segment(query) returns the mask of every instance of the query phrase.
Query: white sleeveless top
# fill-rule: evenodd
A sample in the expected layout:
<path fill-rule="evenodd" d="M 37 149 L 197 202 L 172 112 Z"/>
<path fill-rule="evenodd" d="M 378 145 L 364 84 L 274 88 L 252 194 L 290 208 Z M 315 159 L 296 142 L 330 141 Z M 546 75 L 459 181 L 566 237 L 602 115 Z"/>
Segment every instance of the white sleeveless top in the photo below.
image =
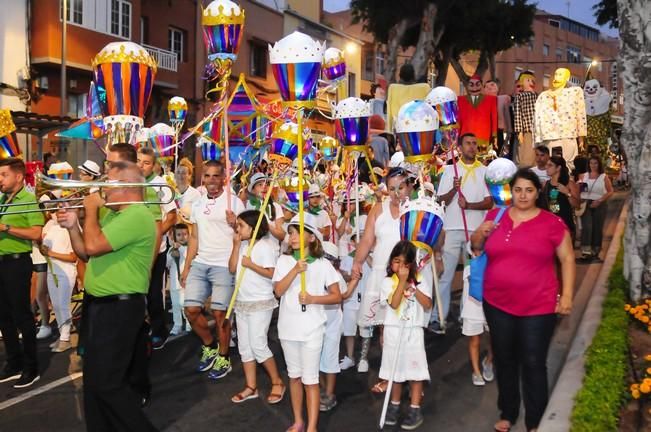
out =
<path fill-rule="evenodd" d="M 584 173 L 581 178 L 581 182 L 586 183 L 587 185 L 587 190 L 581 193 L 581 199 L 593 200 L 597 200 L 602 198 L 607 192 L 605 184 L 605 174 L 601 174 L 595 179 L 589 179 L 589 173 Z"/>
<path fill-rule="evenodd" d="M 394 247 L 400 240 L 400 217 L 393 219 L 390 208 L 390 200 L 386 199 L 382 204 L 382 212 L 377 218 L 375 222 L 375 233 L 376 241 L 373 254 L 373 269 L 386 269 L 391 252 Z"/>

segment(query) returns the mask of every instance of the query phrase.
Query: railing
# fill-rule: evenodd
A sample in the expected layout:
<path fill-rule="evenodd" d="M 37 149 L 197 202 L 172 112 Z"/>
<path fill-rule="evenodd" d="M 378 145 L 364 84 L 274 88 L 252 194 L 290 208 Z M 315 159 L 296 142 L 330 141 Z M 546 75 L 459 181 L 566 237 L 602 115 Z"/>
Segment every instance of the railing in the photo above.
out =
<path fill-rule="evenodd" d="M 147 45 L 142 45 L 157 62 L 159 68 L 175 72 L 177 71 L 178 62 L 178 58 L 176 53 L 170 51 Z"/>

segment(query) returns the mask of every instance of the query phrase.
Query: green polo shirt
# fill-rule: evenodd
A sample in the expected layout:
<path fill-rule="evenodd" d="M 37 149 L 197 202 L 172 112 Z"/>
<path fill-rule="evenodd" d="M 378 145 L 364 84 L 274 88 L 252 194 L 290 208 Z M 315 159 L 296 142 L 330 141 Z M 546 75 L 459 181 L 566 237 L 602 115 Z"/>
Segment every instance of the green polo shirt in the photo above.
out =
<path fill-rule="evenodd" d="M 113 251 L 100 256 L 91 257 L 88 263 L 85 276 L 85 287 L 88 293 L 96 297 L 101 297 L 110 295 L 140 293 L 146 294 L 148 290 L 157 232 L 155 221 L 150 211 L 142 204 L 133 204 L 120 211 L 110 211 L 100 222 L 102 232 L 111 246 Z"/>
<path fill-rule="evenodd" d="M 6 215 L 0 216 L 0 223 L 14 227 L 21 228 L 27 228 L 33 226 L 43 226 L 45 222 L 42 211 L 29 213 Z M 21 239 L 3 232 L 0 235 L 0 255 L 23 253 L 32 251 L 32 242 L 29 240 Z M 23 204 L 25 205 L 6 207 L 7 211 L 13 211 L 33 209 L 38 209 L 38 205 L 35 198 L 35 195 L 22 188 L 15 196 L 10 204 Z M 3 195 L 0 199 L 0 203 L 4 202 L 10 197 Z M 0 204 L 0 214 L 6 209 Z"/>
<path fill-rule="evenodd" d="M 144 197 L 145 201 L 151 202 L 155 202 L 160 201 L 159 193 L 157 192 L 161 189 L 153 187 L 145 187 L 144 190 Z M 155 221 L 161 221 L 162 217 L 161 204 L 146 204 L 147 207 L 154 217 Z M 153 174 L 146 178 L 146 182 L 149 183 L 157 176 Z"/>

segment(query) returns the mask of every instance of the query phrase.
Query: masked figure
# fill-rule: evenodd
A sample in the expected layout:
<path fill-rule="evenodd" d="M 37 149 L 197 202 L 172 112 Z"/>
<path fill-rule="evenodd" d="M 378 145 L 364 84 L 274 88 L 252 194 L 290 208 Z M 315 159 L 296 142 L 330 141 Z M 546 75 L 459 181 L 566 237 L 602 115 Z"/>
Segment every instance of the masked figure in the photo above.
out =
<path fill-rule="evenodd" d="M 535 90 L 536 84 L 534 73 L 526 70 L 520 74 L 518 78 L 518 83 L 521 90 L 516 92 L 513 105 L 514 117 L 514 129 L 517 135 L 517 143 L 514 147 L 513 156 L 513 161 L 519 166 L 533 166 L 535 161 L 534 143 L 533 136 L 535 107 L 538 96 Z"/>
<path fill-rule="evenodd" d="M 498 116 L 497 109 L 497 97 L 492 95 L 482 94 L 483 85 L 482 80 L 478 75 L 473 75 L 466 86 L 467 95 L 458 99 L 458 116 L 459 132 L 460 136 L 467 133 L 473 133 L 477 139 L 479 150 L 479 157 L 484 158 L 488 153 L 489 147 L 495 144 L 497 133 Z"/>
<path fill-rule="evenodd" d="M 598 80 L 594 79 L 590 79 L 584 83 L 584 91 L 587 120 L 587 144 L 588 148 L 592 145 L 598 146 L 602 158 L 606 160 L 608 153 L 608 139 L 611 134 L 611 116 L 610 107 L 612 99 L 611 95 L 601 86 Z"/>
<path fill-rule="evenodd" d="M 494 80 L 489 80 L 484 86 L 483 93 L 486 95 L 491 95 L 497 97 L 497 115 L 498 119 L 497 134 L 497 154 L 502 155 L 509 150 L 505 149 L 505 145 L 508 146 L 508 138 L 512 132 L 512 122 L 510 108 L 511 102 L 511 98 L 509 95 L 499 94 L 500 90 L 498 81 Z"/>
<path fill-rule="evenodd" d="M 536 102 L 535 107 L 534 142 L 548 147 L 552 153 L 560 149 L 570 171 L 574 168 L 573 162 L 578 154 L 579 144 L 582 149 L 587 131 L 585 101 L 580 87 L 566 87 L 571 75 L 569 70 L 561 67 L 555 71 L 552 88 L 541 93 Z"/>

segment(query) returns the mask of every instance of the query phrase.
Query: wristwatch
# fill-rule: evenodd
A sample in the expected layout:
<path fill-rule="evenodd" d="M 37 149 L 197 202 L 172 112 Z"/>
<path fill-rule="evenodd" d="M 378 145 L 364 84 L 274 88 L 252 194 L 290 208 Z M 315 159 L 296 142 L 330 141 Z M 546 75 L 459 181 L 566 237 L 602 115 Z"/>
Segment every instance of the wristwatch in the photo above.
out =
<path fill-rule="evenodd" d="M 8 233 L 11 228 L 11 225 L 5 224 L 4 227 L 5 227 L 3 232 Z"/>

